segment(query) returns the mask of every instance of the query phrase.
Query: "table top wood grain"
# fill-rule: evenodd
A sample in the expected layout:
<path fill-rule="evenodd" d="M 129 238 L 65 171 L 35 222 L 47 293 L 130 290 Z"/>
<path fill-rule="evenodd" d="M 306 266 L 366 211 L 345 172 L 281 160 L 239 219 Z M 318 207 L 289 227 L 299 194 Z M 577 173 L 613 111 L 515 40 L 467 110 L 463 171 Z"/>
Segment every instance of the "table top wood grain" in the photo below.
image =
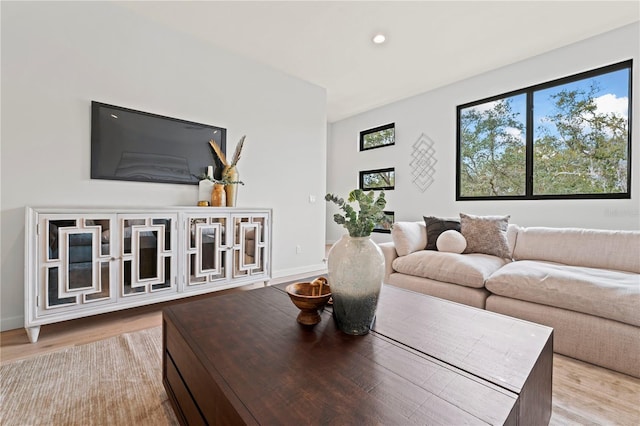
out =
<path fill-rule="evenodd" d="M 201 413 L 219 413 L 223 410 L 233 410 L 231 417 L 249 424 L 514 424 L 519 421 L 525 391 L 533 371 L 541 370 L 542 393 L 549 393 L 534 408 L 550 412 L 551 361 L 540 362 L 541 358 L 551 358 L 550 343 L 553 332 L 550 328 L 388 286 L 383 286 L 377 316 L 371 332 L 364 336 L 351 336 L 337 330 L 329 308 L 322 313 L 322 321 L 311 329 L 295 322 L 298 311 L 281 288 L 270 287 L 172 306 L 164 310 L 165 334 L 165 356 L 173 360 L 179 371 L 192 367 L 184 364 L 199 363 L 199 374 L 180 373 Z M 206 387 L 214 384 L 220 395 L 212 398 Z M 225 406 L 212 410 L 222 397 Z M 173 343 L 167 345 L 167 333 Z"/>

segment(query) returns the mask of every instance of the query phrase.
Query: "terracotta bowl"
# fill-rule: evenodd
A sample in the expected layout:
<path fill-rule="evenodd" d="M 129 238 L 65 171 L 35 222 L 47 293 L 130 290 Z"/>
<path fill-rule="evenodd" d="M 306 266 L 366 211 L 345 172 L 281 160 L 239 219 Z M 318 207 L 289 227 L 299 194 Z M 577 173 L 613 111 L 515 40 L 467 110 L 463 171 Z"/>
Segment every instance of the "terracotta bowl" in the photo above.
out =
<path fill-rule="evenodd" d="M 297 317 L 297 321 L 304 325 L 314 325 L 320 322 L 321 317 L 317 311 L 325 306 L 331 297 L 331 290 L 325 277 L 321 277 L 311 282 L 301 282 L 288 285 L 285 289 L 295 306 L 299 308 L 300 312 Z"/>

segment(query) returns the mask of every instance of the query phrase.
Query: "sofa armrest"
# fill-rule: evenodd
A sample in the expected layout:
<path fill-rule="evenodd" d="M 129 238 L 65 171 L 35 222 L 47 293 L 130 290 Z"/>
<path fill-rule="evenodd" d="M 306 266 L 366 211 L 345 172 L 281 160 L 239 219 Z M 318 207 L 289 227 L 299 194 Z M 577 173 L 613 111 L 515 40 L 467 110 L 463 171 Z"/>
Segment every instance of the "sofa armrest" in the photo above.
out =
<path fill-rule="evenodd" d="M 393 271 L 392 264 L 393 260 L 397 258 L 398 256 L 395 246 L 392 242 L 386 242 L 377 244 L 382 250 L 385 260 L 385 267 L 384 282 L 387 282 L 390 275 Z"/>

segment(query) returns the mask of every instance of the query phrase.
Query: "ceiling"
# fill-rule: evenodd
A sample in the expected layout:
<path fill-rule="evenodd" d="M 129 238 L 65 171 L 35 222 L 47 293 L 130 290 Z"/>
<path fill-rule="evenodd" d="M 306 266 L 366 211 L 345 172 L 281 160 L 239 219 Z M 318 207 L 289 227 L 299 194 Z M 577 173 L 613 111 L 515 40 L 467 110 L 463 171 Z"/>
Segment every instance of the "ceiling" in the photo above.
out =
<path fill-rule="evenodd" d="M 640 1 L 467 1 L 199 1 L 191 2 L 171 1 L 161 2 L 141 1 L 116 3 L 152 20 L 202 39 L 216 46 L 263 63 L 326 89 L 327 93 L 327 120 L 332 122 L 411 96 L 525 59 L 640 20 Z M 370 40 L 379 30 L 387 35 L 387 43 L 375 46 Z"/>

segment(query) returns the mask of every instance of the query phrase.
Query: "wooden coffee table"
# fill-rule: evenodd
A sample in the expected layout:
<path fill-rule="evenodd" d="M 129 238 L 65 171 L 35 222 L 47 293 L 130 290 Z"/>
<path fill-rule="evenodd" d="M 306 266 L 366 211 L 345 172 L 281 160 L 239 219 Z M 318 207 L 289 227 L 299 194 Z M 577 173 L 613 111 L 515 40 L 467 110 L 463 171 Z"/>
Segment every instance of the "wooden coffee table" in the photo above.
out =
<path fill-rule="evenodd" d="M 458 424 L 547 424 L 551 416 L 552 329 L 547 327 L 384 285 L 373 331 L 366 336 L 350 336 L 337 330 L 329 310 L 323 312 L 321 322 L 309 330 L 295 321 L 298 311 L 280 287 L 269 287 L 171 306 L 163 311 L 163 382 L 181 424 L 355 424 L 359 425 Z"/>

